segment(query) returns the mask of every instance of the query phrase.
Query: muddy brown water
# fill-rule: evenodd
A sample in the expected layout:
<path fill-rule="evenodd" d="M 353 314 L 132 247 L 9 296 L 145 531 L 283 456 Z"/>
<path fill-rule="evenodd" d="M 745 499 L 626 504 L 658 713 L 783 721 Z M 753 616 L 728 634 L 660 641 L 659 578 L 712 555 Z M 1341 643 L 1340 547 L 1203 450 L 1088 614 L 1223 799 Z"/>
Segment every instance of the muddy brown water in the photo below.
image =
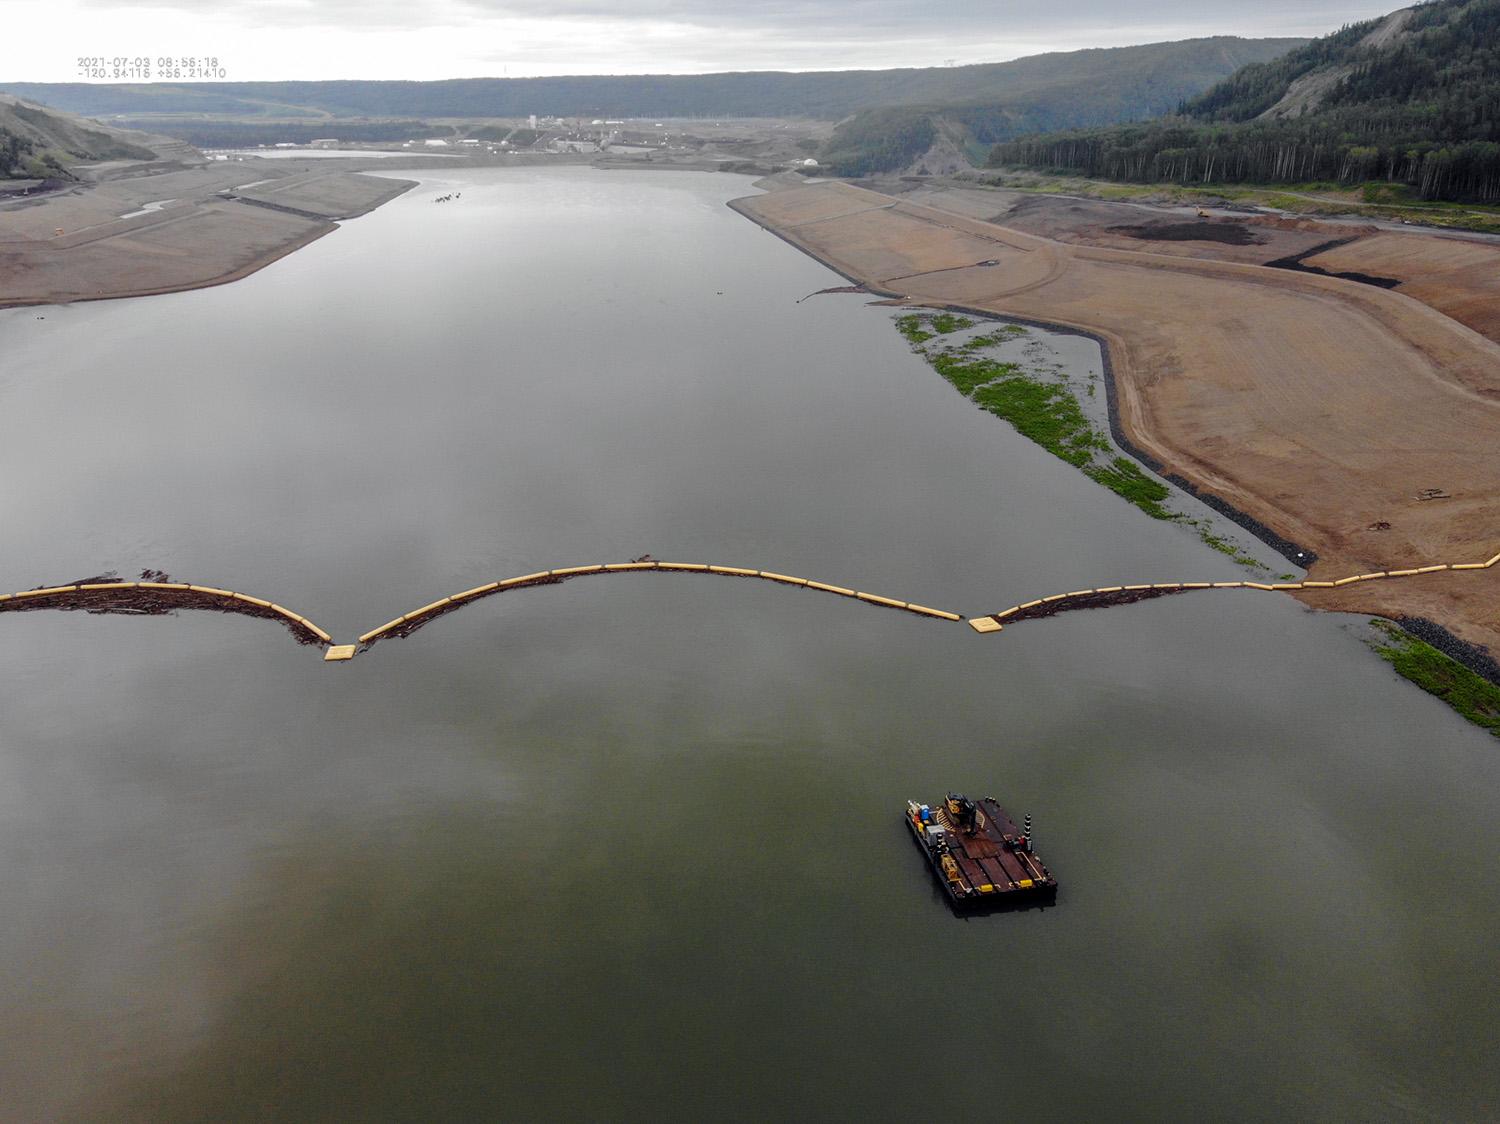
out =
<path fill-rule="evenodd" d="M 143 618 L 40 612 L 0 616 L 0 1094 L 7 1119 L 832 1119 L 977 1112 L 997 1098 L 1024 1119 L 1482 1119 L 1494 1112 L 1500 759 L 1494 740 L 1395 677 L 1358 639 L 1359 624 L 1261 593 L 1180 597 L 1018 625 L 997 636 L 768 583 L 649 573 L 563 583 L 487 599 L 335 668 L 267 622 L 205 613 Z M 653 556 L 769 568 L 971 614 L 1066 590 L 1137 581 L 1241 579 L 1234 564 L 1097 487 L 952 392 L 858 294 L 796 300 L 838 278 L 724 208 L 745 178 L 571 169 L 425 173 L 424 186 L 240 283 L 189 294 L 0 314 L 0 585 L 12 591 L 85 573 L 154 569 L 291 605 L 345 639 L 455 590 L 543 568 Z M 1055 909 L 963 920 L 948 913 L 898 817 L 907 797 L 931 800 L 953 787 L 1035 816 L 1038 849 L 1063 884 Z"/>

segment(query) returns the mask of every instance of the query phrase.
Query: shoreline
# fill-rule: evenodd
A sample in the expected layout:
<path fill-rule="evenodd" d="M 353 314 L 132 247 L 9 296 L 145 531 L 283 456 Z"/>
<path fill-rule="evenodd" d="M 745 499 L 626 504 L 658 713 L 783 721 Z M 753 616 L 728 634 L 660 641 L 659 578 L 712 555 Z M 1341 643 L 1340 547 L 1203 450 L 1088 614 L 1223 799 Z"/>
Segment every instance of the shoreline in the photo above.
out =
<path fill-rule="evenodd" d="M 919 305 L 986 319 L 1035 327 L 1058 334 L 1085 338 L 1099 346 L 1102 372 L 1106 390 L 1106 408 L 1111 437 L 1120 450 L 1169 484 L 1233 522 L 1292 564 L 1306 570 L 1318 561 L 1318 554 L 1278 534 L 1263 523 L 1216 494 L 1202 490 L 1180 474 L 1165 471 L 1165 465 L 1130 439 L 1121 425 L 1115 373 L 1108 341 L 1102 336 L 1085 328 L 1048 322 L 1040 319 L 1004 315 L 967 305 Z"/>
<path fill-rule="evenodd" d="M 214 287 L 246 278 L 418 186 L 416 180 L 290 165 L 286 168 L 251 169 L 236 163 L 166 171 L 153 175 L 102 181 L 21 207 L 0 209 L 8 224 L 0 244 L 0 310 L 160 295 Z M 272 174 L 253 183 L 236 182 L 268 172 Z"/>
<path fill-rule="evenodd" d="M 1121 426 L 1116 379 L 1110 345 L 1106 337 L 1080 326 L 1000 313 L 974 305 L 957 303 L 943 304 L 909 301 L 901 294 L 860 278 L 841 269 L 769 225 L 740 205 L 741 199 L 727 202 L 729 208 L 871 294 L 900 302 L 902 307 L 920 307 L 1035 327 L 1058 334 L 1087 338 L 1099 347 L 1111 436 L 1121 450 L 1165 481 L 1234 522 L 1291 563 L 1305 569 L 1317 562 L 1318 554 L 1278 534 L 1263 523 L 1216 494 L 1202 490 L 1179 474 L 1165 472 L 1163 463 L 1133 442 Z"/>
<path fill-rule="evenodd" d="M 0 310 L 152 296 L 209 288 L 241 280 L 329 234 L 346 221 L 362 217 L 418 186 L 420 182 L 389 174 L 491 166 L 510 168 L 543 165 L 591 166 L 607 170 L 723 172 L 723 162 L 676 163 L 589 159 L 548 154 L 488 165 L 465 159 L 435 164 L 418 153 L 398 161 L 363 159 L 353 150 L 345 160 L 263 160 L 260 166 L 237 161 L 188 168 L 169 167 L 148 175 L 65 185 L 65 189 L 40 197 L 0 199 L 0 217 L 22 216 L 21 232 L 0 240 Z M 184 246 L 170 243 L 176 225 L 206 216 L 216 218 L 218 228 Z M 145 214 L 134 208 L 129 214 L 97 213 L 113 199 L 115 209 L 153 203 L 174 191 L 188 196 L 167 201 L 174 206 Z M 128 237 L 133 247 L 118 261 L 100 263 L 99 244 Z M 240 232 L 233 208 L 263 212 L 259 231 Z M 176 265 L 180 278 L 136 285 L 135 277 Z M 320 181 L 343 181 L 336 205 L 316 197 Z M 21 278 L 53 274 L 28 292 L 15 288 Z M 90 289 L 95 279 L 113 274 L 122 280 Z M 231 181 L 256 175 L 266 178 L 237 187 Z M 95 247 L 74 262 L 68 252 Z M 72 220 L 81 213 L 84 225 L 78 229 Z M 363 190 L 347 191 L 352 183 L 363 183 Z"/>
<path fill-rule="evenodd" d="M 226 273 L 214 277 L 148 288 L 123 289 L 68 297 L 43 296 L 8 299 L 0 299 L 0 310 L 42 307 L 160 295 L 211 288 L 241 280 L 339 229 L 339 224 L 330 221 L 325 226 L 289 241 Z"/>
<path fill-rule="evenodd" d="M 1111 437 L 1122 451 L 1159 478 L 1225 516 L 1294 565 L 1307 568 L 1319 562 L 1319 553 L 1292 540 L 1221 496 L 1175 472 L 1128 435 L 1121 420 L 1120 393 L 1114 353 L 1116 342 L 1105 334 L 1074 323 L 1020 315 L 963 302 L 929 300 L 895 291 L 877 280 L 857 274 L 838 261 L 777 226 L 751 208 L 754 202 L 768 197 L 764 195 L 739 197 L 726 203 L 730 209 L 865 291 L 908 308 L 944 311 L 1036 327 L 1061 334 L 1086 337 L 1099 346 Z M 1500 666 L 1487 645 L 1464 639 L 1442 623 L 1423 614 L 1397 609 L 1362 609 L 1336 605 L 1311 604 L 1308 599 L 1298 598 L 1305 605 L 1319 611 L 1352 613 L 1382 617 L 1421 642 L 1426 643 L 1492 683 L 1500 685 Z"/>

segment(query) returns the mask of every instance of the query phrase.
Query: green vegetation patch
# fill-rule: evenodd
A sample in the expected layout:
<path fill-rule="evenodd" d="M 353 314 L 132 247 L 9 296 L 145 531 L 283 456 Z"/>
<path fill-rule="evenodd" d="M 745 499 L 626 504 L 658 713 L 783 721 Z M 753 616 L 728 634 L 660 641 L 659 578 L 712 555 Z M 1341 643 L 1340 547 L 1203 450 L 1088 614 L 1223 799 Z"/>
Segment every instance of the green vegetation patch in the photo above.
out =
<path fill-rule="evenodd" d="M 974 337 L 960 345 L 960 350 L 967 352 L 974 352 L 998 345 L 1027 334 L 1027 329 L 1019 325 L 1011 324 L 992 332 Z"/>
<path fill-rule="evenodd" d="M 0 177 L 21 177 L 26 167 L 26 161 L 34 149 L 34 144 L 30 139 L 4 129 L 0 127 Z"/>
<path fill-rule="evenodd" d="M 928 322 L 934 331 L 940 334 L 947 334 L 975 327 L 975 322 L 967 317 L 950 313 L 939 313 L 929 317 Z"/>
<path fill-rule="evenodd" d="M 936 333 L 926 330 L 926 318 L 917 314 L 899 316 L 896 321 L 898 329 L 907 340 L 918 345 L 933 338 Z"/>
<path fill-rule="evenodd" d="M 970 397 L 984 409 L 1008 421 L 1022 434 L 1075 467 L 1083 467 L 1089 464 L 1096 449 L 1109 447 L 1102 436 L 1096 433 L 1076 399 L 1065 387 L 1018 375 L 982 385 Z"/>
<path fill-rule="evenodd" d="M 1468 720 L 1500 737 L 1500 688 L 1438 650 L 1386 621 L 1374 620 L 1373 624 L 1385 639 L 1373 646 L 1381 657 L 1389 662 L 1399 674 L 1425 691 L 1438 697 Z"/>
<path fill-rule="evenodd" d="M 1087 475 L 1129 501 L 1154 518 L 1173 522 L 1181 517 L 1163 506 L 1164 501 L 1170 496 L 1170 490 L 1165 484 L 1149 476 L 1134 462 L 1123 456 L 1117 456 L 1107 465 L 1093 465 L 1085 469 Z"/>
<path fill-rule="evenodd" d="M 930 364 L 961 393 L 968 397 L 973 397 L 979 388 L 1000 379 L 1020 375 L 1020 369 L 1017 364 L 967 356 L 950 351 L 940 351 L 926 355 Z"/>
<path fill-rule="evenodd" d="M 1367 182 L 1362 186 L 1361 195 L 1363 203 L 1377 205 L 1407 205 L 1418 201 L 1408 185 L 1383 182 Z"/>
<path fill-rule="evenodd" d="M 978 353 L 1027 334 L 1027 329 L 1019 325 L 1004 325 L 957 345 L 926 344 L 938 336 L 975 326 L 969 318 L 946 313 L 910 313 L 895 318 L 900 332 L 938 373 L 957 390 L 985 410 L 1011 423 L 1022 434 L 1154 518 L 1191 527 L 1205 544 L 1253 570 L 1266 570 L 1265 566 L 1233 543 L 1214 534 L 1211 524 L 1168 509 L 1171 489 L 1126 456 L 1116 455 L 1108 436 L 1090 421 L 1061 367 L 1039 362 L 1029 374 L 1019 363 L 997 360 Z M 1087 392 L 1092 397 L 1097 385 L 1090 381 Z M 1044 371 L 1052 372 L 1053 378 L 1034 377 Z"/>
<path fill-rule="evenodd" d="M 962 315 L 944 312 L 927 314 L 908 314 L 897 317 L 896 321 L 899 331 L 911 343 L 919 345 L 941 334 L 948 334 L 973 328 L 976 321 Z M 971 352 L 995 345 L 1018 334 L 1024 335 L 1026 330 L 1014 325 L 1008 325 L 1000 330 L 971 340 L 961 346 L 961 350 Z"/>
<path fill-rule="evenodd" d="M 1201 521 L 1187 518 L 1186 522 L 1197 530 L 1200 540 L 1213 549 L 1233 559 L 1240 564 L 1252 569 L 1265 570 L 1269 568 L 1257 560 L 1241 551 L 1236 544 L 1213 533 L 1209 525 Z M 1295 580 L 1293 575 L 1284 575 L 1278 580 L 1287 581 Z"/>

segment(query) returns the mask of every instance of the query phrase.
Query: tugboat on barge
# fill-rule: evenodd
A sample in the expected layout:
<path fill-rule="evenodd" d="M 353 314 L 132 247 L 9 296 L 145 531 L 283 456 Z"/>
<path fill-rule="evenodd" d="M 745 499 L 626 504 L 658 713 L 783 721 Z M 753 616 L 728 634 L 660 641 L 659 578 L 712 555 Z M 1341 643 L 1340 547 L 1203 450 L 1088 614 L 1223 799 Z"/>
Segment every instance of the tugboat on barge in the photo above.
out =
<path fill-rule="evenodd" d="M 954 907 L 963 909 L 1029 904 L 1054 900 L 1058 881 L 1033 852 L 1030 815 L 1020 829 L 992 797 L 974 801 L 953 792 L 935 808 L 908 800 L 906 822 Z"/>

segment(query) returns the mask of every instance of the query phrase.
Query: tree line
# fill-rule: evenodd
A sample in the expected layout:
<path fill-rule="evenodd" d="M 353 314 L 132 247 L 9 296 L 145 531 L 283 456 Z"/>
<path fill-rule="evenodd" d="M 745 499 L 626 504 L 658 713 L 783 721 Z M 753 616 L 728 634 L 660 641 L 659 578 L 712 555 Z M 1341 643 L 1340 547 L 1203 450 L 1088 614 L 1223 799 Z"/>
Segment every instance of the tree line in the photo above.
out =
<path fill-rule="evenodd" d="M 1196 185 L 1330 181 L 1351 185 L 1377 180 L 1409 186 L 1425 200 L 1500 202 L 1500 141 L 1435 142 L 1416 130 L 1382 131 L 1378 123 L 1367 121 L 1278 122 L 1240 126 L 1204 126 L 1179 118 L 1140 125 L 1029 137 L 994 146 L 989 159 L 990 166 L 1020 166 L 1126 182 Z"/>
<path fill-rule="evenodd" d="M 1437 0 L 1414 9 L 1398 41 L 1383 47 L 1361 45 L 1378 21 L 1353 26 L 1272 62 L 1249 66 L 1203 95 L 1182 104 L 1177 115 L 1151 122 L 1018 138 L 993 146 L 989 164 L 1042 168 L 1128 182 L 1214 184 L 1331 181 L 1352 184 L 1377 179 L 1408 186 L 1424 199 L 1500 202 L 1500 0 Z M 1313 104 L 1300 105 L 1286 95 L 1298 79 L 1330 66 L 1338 76 Z"/>
<path fill-rule="evenodd" d="M 0 177 L 14 178 L 26 174 L 26 158 L 34 149 L 32 140 L 0 127 Z"/>

